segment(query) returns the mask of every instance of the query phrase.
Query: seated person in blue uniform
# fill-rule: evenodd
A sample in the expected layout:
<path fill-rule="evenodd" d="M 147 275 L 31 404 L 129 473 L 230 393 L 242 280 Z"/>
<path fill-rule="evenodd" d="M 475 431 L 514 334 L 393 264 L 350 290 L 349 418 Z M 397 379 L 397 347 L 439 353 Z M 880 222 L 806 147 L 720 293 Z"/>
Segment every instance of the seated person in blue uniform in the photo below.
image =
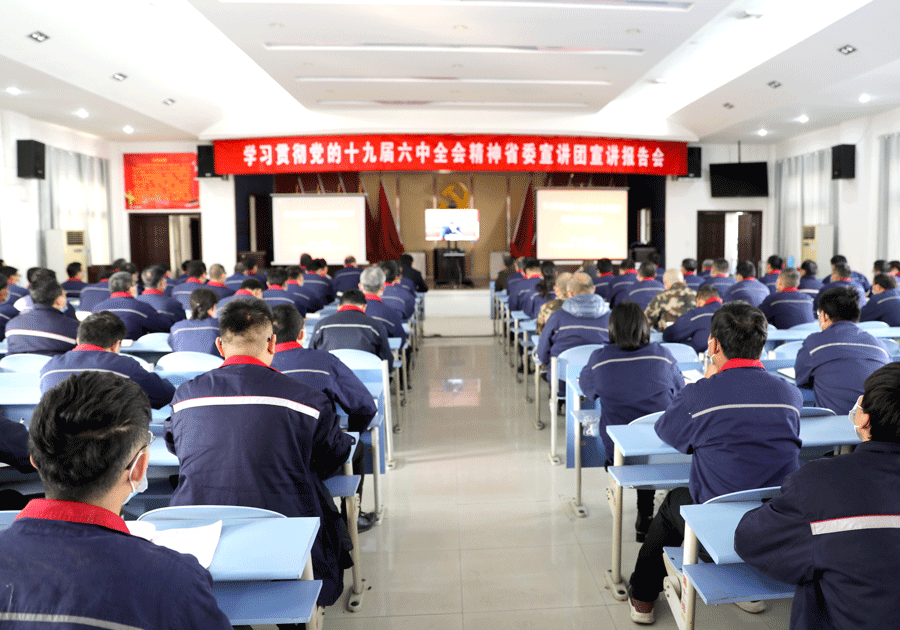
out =
<path fill-rule="evenodd" d="M 185 310 L 179 301 L 166 295 L 167 281 L 164 269 L 159 266 L 152 266 L 143 270 L 141 276 L 145 289 L 136 299 L 151 306 L 162 316 L 168 320 L 170 326 L 185 319 Z"/>
<path fill-rule="evenodd" d="M 0 272 L 7 277 L 8 285 L 8 296 L 6 301 L 12 304 L 22 297 L 28 295 L 28 289 L 17 285 L 20 279 L 20 275 L 17 268 L 10 266 L 5 266 L 0 268 Z"/>
<path fill-rule="evenodd" d="M 662 282 L 662 277 L 665 271 L 665 267 L 663 264 L 663 260 L 662 255 L 655 251 L 648 254 L 648 261 L 654 264 L 655 270 L 655 276 L 654 276 L 657 281 Z"/>
<path fill-rule="evenodd" d="M 268 288 L 263 291 L 262 298 L 272 308 L 278 305 L 285 304 L 293 306 L 299 310 L 300 306 L 294 295 L 286 290 L 286 284 L 288 277 L 287 271 L 281 267 L 269 269 L 267 280 Z M 305 311 L 301 314 L 305 316 Z"/>
<path fill-rule="evenodd" d="M 367 430 L 370 422 L 377 412 L 377 408 L 370 392 L 350 368 L 334 355 L 326 351 L 302 348 L 301 344 L 305 335 L 304 319 L 294 307 L 289 305 L 280 305 L 273 308 L 274 326 L 276 337 L 275 356 L 270 366 L 316 391 L 324 392 L 331 402 L 333 411 L 340 407 L 348 417 L 348 430 L 352 432 L 362 432 Z M 363 448 L 356 448 L 353 459 L 353 473 L 361 476 L 358 494 L 362 501 L 364 473 Z M 359 512 L 358 531 L 368 531 L 376 522 L 376 513 Z"/>
<path fill-rule="evenodd" d="M 730 264 L 726 259 L 722 258 L 714 260 L 710 273 L 703 283 L 715 286 L 720 296 L 724 297 L 725 293 L 737 282 L 734 278 L 730 276 Z"/>
<path fill-rule="evenodd" d="M 614 277 L 610 283 L 609 288 L 609 296 L 605 298 L 609 305 L 612 306 L 621 301 L 618 295 L 622 292 L 627 293 L 631 284 L 637 281 L 637 275 L 636 264 L 633 259 L 627 258 L 620 263 L 619 271 L 619 275 Z"/>
<path fill-rule="evenodd" d="M 819 299 L 818 321 L 822 332 L 814 333 L 805 338 L 796 358 L 795 365 L 796 383 L 798 387 L 812 387 L 815 394 L 816 406 L 830 409 L 839 414 L 848 412 L 863 391 L 863 383 L 870 374 L 892 359 L 883 342 L 857 327 L 860 311 L 856 287 L 844 286 L 826 290 Z"/>
<path fill-rule="evenodd" d="M 647 307 L 656 295 L 665 290 L 665 285 L 660 281 L 656 279 L 657 269 L 653 262 L 646 261 L 639 266 L 637 277 L 637 281 L 632 284 L 624 290 L 619 290 L 616 294 L 615 305 L 628 301 L 635 302 L 640 306 L 642 310 L 646 310 Z"/>
<path fill-rule="evenodd" d="M 395 337 L 403 339 L 404 345 L 408 336 L 403 327 L 403 314 L 391 304 L 384 301 L 383 295 L 386 288 L 385 275 L 382 266 L 369 266 L 361 273 L 359 287 L 364 293 L 366 300 L 366 315 L 374 319 L 384 325 L 389 337 Z"/>
<path fill-rule="evenodd" d="M 65 293 L 55 278 L 49 275 L 40 275 L 28 290 L 35 307 L 31 311 L 17 315 L 6 323 L 6 336 L 8 344 L 7 354 L 32 353 L 54 356 L 71 350 L 76 344 L 78 321 L 63 314 L 67 306 Z"/>
<path fill-rule="evenodd" d="M 0 532 L 0 607 L 4 628 L 155 628 L 227 630 L 232 627 L 212 594 L 212 578 L 193 555 L 182 554 L 131 534 L 119 514 L 128 498 L 147 487 L 150 409 L 146 396 L 133 381 L 105 372 L 86 372 L 67 379 L 44 395 L 36 410 L 30 428 L 30 457 L 40 475 L 48 498 L 32 500 L 8 529 Z"/>
<path fill-rule="evenodd" d="M 36 267 L 28 268 L 27 276 L 29 287 L 41 276 L 45 276 L 57 279 L 56 272 L 48 268 Z M 29 293 L 14 302 L 13 306 L 17 309 L 19 313 L 25 313 L 33 309 L 34 303 Z M 67 299 L 67 304 L 64 313 L 73 319 L 78 319 L 73 306 L 69 304 Z"/>
<path fill-rule="evenodd" d="M 812 322 L 817 320 L 813 309 L 813 297 L 799 291 L 800 276 L 797 270 L 790 268 L 781 270 L 777 275 L 776 286 L 776 292 L 766 297 L 759 307 L 766 316 L 770 325 L 783 330 L 794 326 Z"/>
<path fill-rule="evenodd" d="M 551 358 L 568 349 L 583 345 L 594 344 L 604 344 L 609 342 L 608 323 L 610 315 L 610 309 L 606 302 L 594 292 L 593 282 L 587 274 L 579 272 L 572 274 L 567 287 L 568 298 L 564 301 L 560 309 L 549 316 L 541 333 L 537 351 L 541 364 L 549 367 Z"/>
<path fill-rule="evenodd" d="M 875 276 L 872 282 L 872 296 L 861 309 L 860 321 L 882 321 L 893 327 L 900 326 L 900 289 L 894 276 L 882 273 Z"/>
<path fill-rule="evenodd" d="M 864 274 L 851 270 L 849 279 L 858 285 L 862 289 L 864 297 L 870 292 L 871 286 Z M 830 259 L 832 271 L 832 277 L 837 269 L 837 265 L 847 265 L 847 269 L 850 269 L 847 258 L 841 254 L 837 254 Z M 829 278 L 827 277 L 822 279 L 823 284 L 828 284 Z M 897 272 L 900 273 L 900 263 L 898 263 Z M 897 261 L 891 261 L 890 265 Z M 833 277 L 829 280 L 834 281 Z"/>
<path fill-rule="evenodd" d="M 523 310 L 522 300 L 531 288 L 532 289 L 541 280 L 540 265 L 540 261 L 534 258 L 528 257 L 523 263 L 524 270 L 522 279 L 509 288 L 509 307 L 510 311 Z"/>
<path fill-rule="evenodd" d="M 695 291 L 700 285 L 704 283 L 704 279 L 697 275 L 697 261 L 692 258 L 687 258 L 682 261 L 681 270 L 685 284 L 691 289 Z"/>
<path fill-rule="evenodd" d="M 807 628 L 877 628 L 900 627 L 900 581 L 895 579 L 900 560 L 900 494 L 896 491 L 900 480 L 900 365 L 891 362 L 866 378 L 863 394 L 850 411 L 849 418 L 862 442 L 851 454 L 812 461 L 785 479 L 780 495 L 744 515 L 735 532 L 735 551 L 747 562 L 772 579 L 796 585 L 789 626 L 795 630 Z"/>
<path fill-rule="evenodd" d="M 247 278 L 241 283 L 240 287 L 234 295 L 225 298 L 221 298 L 218 303 L 218 308 L 221 309 L 231 301 L 238 299 L 255 298 L 262 299 L 263 293 L 265 289 L 265 284 L 256 278 Z"/>
<path fill-rule="evenodd" d="M 728 303 L 737 300 L 742 300 L 756 307 L 760 305 L 766 297 L 770 295 L 769 289 L 765 285 L 755 278 L 755 267 L 753 262 L 749 261 L 742 261 L 737 264 L 735 272 L 736 283 L 723 294 L 723 302 Z"/>
<path fill-rule="evenodd" d="M 13 467 L 21 473 L 31 473 L 35 470 L 29 459 L 28 444 L 28 430 L 24 424 L 8 419 L 0 414 L 0 463 Z M 0 489 L 0 510 L 21 510 L 28 503 L 28 498 L 14 489 Z"/>
<path fill-rule="evenodd" d="M 815 309 L 819 309 L 819 301 L 824 292 L 832 288 L 851 287 L 856 291 L 859 297 L 859 305 L 861 309 L 867 302 L 865 291 L 860 283 L 853 278 L 850 268 L 846 263 L 838 262 L 833 265 L 834 270 L 831 276 L 831 281 L 823 284 L 819 292 L 815 297 Z"/>
<path fill-rule="evenodd" d="M 344 267 L 336 271 L 332 280 L 333 288 L 336 294 L 341 293 L 346 290 L 355 289 L 359 283 L 359 277 L 361 270 L 357 265 L 357 261 L 355 257 L 351 255 L 344 258 Z"/>
<path fill-rule="evenodd" d="M 223 284 L 236 291 L 240 288 L 241 283 L 246 279 L 250 277 L 254 277 L 257 269 L 255 265 L 251 268 L 248 268 L 248 264 L 244 262 L 237 262 L 234 267 L 234 274 L 226 278 Z"/>
<path fill-rule="evenodd" d="M 84 281 L 84 271 L 81 262 L 74 262 L 67 265 L 66 270 L 68 278 L 65 282 L 60 284 L 66 292 L 67 298 L 72 299 L 79 299 L 81 291 L 87 285 Z"/>
<path fill-rule="evenodd" d="M 498 292 L 506 290 L 507 281 L 511 274 L 515 273 L 515 258 L 509 254 L 504 254 L 503 256 L 504 268 L 500 270 L 494 280 L 494 290 Z"/>
<path fill-rule="evenodd" d="M 715 285 L 705 284 L 698 288 L 696 298 L 696 308 L 689 310 L 663 331 L 663 342 L 682 343 L 689 345 L 699 353 L 707 350 L 708 340 L 712 316 L 723 304 Z"/>
<path fill-rule="evenodd" d="M 199 287 L 191 295 L 191 318 L 177 323 L 171 328 L 168 340 L 169 345 L 173 351 L 189 351 L 198 352 L 220 356 L 216 343 L 219 333 L 219 323 L 216 317 L 219 298 L 213 290 L 205 287 Z"/>
<path fill-rule="evenodd" d="M 12 303 L 7 302 L 9 287 L 7 277 L 0 273 L 0 342 L 5 338 L 5 331 L 7 323 L 14 317 L 18 315 L 19 313 Z"/>
<path fill-rule="evenodd" d="M 390 363 L 394 360 L 390 346 L 388 333 L 384 324 L 365 313 L 368 307 L 365 295 L 359 290 L 347 290 L 341 297 L 338 312 L 323 318 L 317 322 L 309 344 L 311 348 L 324 350 L 353 349 L 369 352 Z"/>
<path fill-rule="evenodd" d="M 184 281 L 173 288 L 172 297 L 182 304 L 183 311 L 190 309 L 190 296 L 193 290 L 206 283 L 207 277 L 207 270 L 204 262 L 197 260 L 187 261 L 186 273 L 188 274 Z"/>
<path fill-rule="evenodd" d="M 778 290 L 776 284 L 781 271 L 784 267 L 784 261 L 780 256 L 772 255 L 766 260 L 766 275 L 759 280 L 768 287 L 770 294 L 774 294 Z"/>
<path fill-rule="evenodd" d="M 673 488 L 665 498 L 651 524 L 630 579 L 629 597 L 632 622 L 646 624 L 655 622 L 653 608 L 667 574 L 662 555 L 664 546 L 681 546 L 684 535 L 684 521 L 680 512 L 681 505 L 698 504 L 727 493 L 780 485 L 786 476 L 799 468 L 801 395 L 797 388 L 779 377 L 766 371 L 759 359 L 767 337 L 767 321 L 760 310 L 741 301 L 724 304 L 713 316 L 708 349 L 712 361 L 704 378 L 683 388 L 656 423 L 655 430 L 661 440 L 683 453 L 693 453 L 688 488 Z M 760 612 L 765 607 L 756 602 L 742 605 L 749 612 Z"/>
<path fill-rule="evenodd" d="M 674 357 L 669 350 L 657 343 L 650 343 L 650 327 L 643 312 L 634 302 L 625 302 L 613 307 L 609 321 L 609 344 L 593 352 L 580 374 L 579 382 L 586 399 L 599 399 L 601 416 L 599 432 L 607 466 L 613 465 L 614 446 L 606 431 L 607 426 L 628 424 L 639 417 L 665 410 L 684 385 L 684 377 Z M 636 522 L 637 542 L 643 542 L 653 516 L 655 490 L 637 490 L 638 517 Z"/>
<path fill-rule="evenodd" d="M 427 293 L 428 287 L 423 277 L 421 272 L 413 267 L 413 259 L 411 255 L 407 254 L 402 254 L 399 258 L 399 263 L 401 267 L 401 273 L 404 280 L 409 279 L 413 285 L 412 293 Z"/>
<path fill-rule="evenodd" d="M 223 365 L 179 386 L 172 404 L 173 414 L 164 424 L 165 443 L 180 461 L 178 486 L 171 499 L 171 505 L 238 505 L 272 510 L 290 517 L 319 517 L 320 525 L 312 550 L 313 577 L 324 581 L 318 602 L 322 607 L 335 603 L 343 591 L 343 569 L 350 567 L 348 532 L 323 481 L 338 472 L 349 455 L 354 438 L 341 431 L 327 396 L 271 368 L 276 343 L 271 310 L 263 300 L 234 300 L 219 313 L 221 334 L 216 344 L 225 359 Z"/>
<path fill-rule="evenodd" d="M 303 270 L 297 265 L 291 265 L 286 268 L 288 278 L 284 287 L 294 301 L 296 307 L 302 315 L 311 311 L 310 307 L 311 301 L 310 296 L 305 293 L 302 288 L 303 276 Z M 356 274 L 357 281 L 352 288 L 357 288 L 358 284 L 358 274 Z"/>
<path fill-rule="evenodd" d="M 229 287 L 224 283 L 227 278 L 226 270 L 223 265 L 217 263 L 210 266 L 209 271 L 209 279 L 205 285 L 206 287 L 211 289 L 216 292 L 220 299 L 226 297 L 230 296 L 235 294 L 236 290 Z"/>
<path fill-rule="evenodd" d="M 323 306 L 327 305 L 334 301 L 334 290 L 332 284 L 331 279 L 327 277 L 327 263 L 322 259 L 312 259 L 307 267 L 304 277 L 303 285 L 313 292 Z"/>
<path fill-rule="evenodd" d="M 400 313 L 403 321 L 407 320 L 415 313 L 415 293 L 412 293 L 400 285 L 399 267 L 395 261 L 385 261 L 379 265 L 384 274 L 383 292 L 381 296 L 383 302 Z"/>
<path fill-rule="evenodd" d="M 110 277 L 109 286 L 111 291 L 109 299 L 105 300 L 94 307 L 93 312 L 110 311 L 119 316 L 125 324 L 128 331 L 127 338 L 134 340 L 139 338 L 145 334 L 155 332 L 168 332 L 171 326 L 169 320 L 158 312 L 150 305 L 137 299 L 137 289 L 130 273 L 126 272 L 117 272 Z"/>
<path fill-rule="evenodd" d="M 536 319 L 543 305 L 558 298 L 554 291 L 557 274 L 557 269 L 554 262 L 548 260 L 541 263 L 541 279 L 530 292 L 526 295 L 522 309 L 531 319 Z"/>
<path fill-rule="evenodd" d="M 701 270 L 697 273 L 701 278 L 705 278 L 709 276 L 712 272 L 712 268 L 715 261 L 712 259 L 704 259 L 701 264 Z"/>
<path fill-rule="evenodd" d="M 900 261 L 896 260 L 893 260 L 887 263 L 888 269 L 888 273 L 896 277 L 900 277 Z"/>
<path fill-rule="evenodd" d="M 817 279 L 818 268 L 816 263 L 811 260 L 805 260 L 797 270 L 801 277 L 800 282 L 798 287 L 799 291 L 815 298 L 818 294 L 822 287 L 822 282 Z"/>
<path fill-rule="evenodd" d="M 612 282 L 618 277 L 614 275 L 612 261 L 608 258 L 604 258 L 596 260 L 597 276 L 593 280 L 595 287 L 595 292 L 609 302 L 612 284 Z"/>
<path fill-rule="evenodd" d="M 104 275 L 99 282 L 88 285 L 82 288 L 80 298 L 79 311 L 91 312 L 96 305 L 110 297 L 110 292 L 108 284 L 110 275 L 114 272 L 108 267 L 103 268 Z"/>
<path fill-rule="evenodd" d="M 45 393 L 72 375 L 90 371 L 99 371 L 108 372 L 131 379 L 143 389 L 154 409 L 160 409 L 170 403 L 175 392 L 175 387 L 154 372 L 150 372 L 130 356 L 119 354 L 122 340 L 126 337 L 126 326 L 118 316 L 108 311 L 103 311 L 89 315 L 78 327 L 78 345 L 72 350 L 64 354 L 54 357 L 41 368 L 40 390 Z"/>

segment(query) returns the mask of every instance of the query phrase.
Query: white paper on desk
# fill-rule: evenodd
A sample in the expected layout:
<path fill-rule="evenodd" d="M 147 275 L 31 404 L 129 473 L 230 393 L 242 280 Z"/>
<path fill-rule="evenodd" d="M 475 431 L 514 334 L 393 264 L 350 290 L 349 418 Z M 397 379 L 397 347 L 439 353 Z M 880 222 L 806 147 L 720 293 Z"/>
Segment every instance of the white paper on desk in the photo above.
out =
<path fill-rule="evenodd" d="M 686 383 L 692 383 L 696 382 L 701 379 L 704 378 L 704 374 L 698 370 L 694 369 L 682 371 Z"/>
<path fill-rule="evenodd" d="M 786 376 L 792 379 L 796 379 L 795 367 L 787 367 L 783 368 L 777 370 L 777 372 Z"/>
<path fill-rule="evenodd" d="M 193 555 L 203 567 L 208 569 L 211 563 L 221 535 L 223 522 L 220 520 L 209 525 L 189 528 L 175 528 L 163 530 L 157 530 L 153 523 L 142 521 L 128 522 L 129 531 L 134 535 L 144 538 L 156 544 L 178 552 Z"/>

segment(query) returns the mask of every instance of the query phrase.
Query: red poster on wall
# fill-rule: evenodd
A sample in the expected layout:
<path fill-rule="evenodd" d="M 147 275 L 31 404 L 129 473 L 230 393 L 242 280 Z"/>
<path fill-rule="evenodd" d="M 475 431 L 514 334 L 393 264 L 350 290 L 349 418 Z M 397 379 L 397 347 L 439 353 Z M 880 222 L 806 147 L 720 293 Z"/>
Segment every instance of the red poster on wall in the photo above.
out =
<path fill-rule="evenodd" d="M 126 209 L 130 211 L 147 210 L 182 210 L 199 208 L 199 188 L 197 180 L 196 153 L 151 153 L 149 154 L 124 154 L 124 172 Z"/>

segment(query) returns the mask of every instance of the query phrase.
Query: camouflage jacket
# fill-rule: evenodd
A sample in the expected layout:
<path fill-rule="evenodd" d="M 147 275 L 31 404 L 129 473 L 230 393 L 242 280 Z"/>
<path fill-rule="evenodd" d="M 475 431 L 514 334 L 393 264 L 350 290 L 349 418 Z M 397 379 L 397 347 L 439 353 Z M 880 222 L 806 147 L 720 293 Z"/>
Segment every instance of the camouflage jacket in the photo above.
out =
<path fill-rule="evenodd" d="M 651 327 L 661 331 L 671 325 L 683 314 L 689 310 L 696 307 L 696 292 L 687 287 L 684 283 L 675 283 L 668 289 L 656 295 L 645 310 L 645 314 Z"/>
<path fill-rule="evenodd" d="M 560 299 L 554 299 L 542 305 L 536 319 L 536 333 L 540 334 L 547 320 L 551 314 L 561 309 L 564 300 Z"/>

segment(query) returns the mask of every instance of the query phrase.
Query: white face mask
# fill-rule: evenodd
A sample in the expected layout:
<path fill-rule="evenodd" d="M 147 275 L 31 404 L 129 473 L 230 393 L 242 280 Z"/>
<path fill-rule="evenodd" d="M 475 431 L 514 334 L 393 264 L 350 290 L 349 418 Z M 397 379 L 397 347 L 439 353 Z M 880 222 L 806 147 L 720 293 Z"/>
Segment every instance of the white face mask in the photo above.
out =
<path fill-rule="evenodd" d="M 143 456 L 148 454 L 145 450 L 138 457 L 135 462 L 129 470 L 129 481 L 132 487 L 132 491 L 125 500 L 124 504 L 126 504 L 135 496 L 147 490 L 149 485 L 146 473 L 146 471 L 139 482 L 135 486 L 135 482 L 131 479 L 131 475 L 134 468 Z"/>

